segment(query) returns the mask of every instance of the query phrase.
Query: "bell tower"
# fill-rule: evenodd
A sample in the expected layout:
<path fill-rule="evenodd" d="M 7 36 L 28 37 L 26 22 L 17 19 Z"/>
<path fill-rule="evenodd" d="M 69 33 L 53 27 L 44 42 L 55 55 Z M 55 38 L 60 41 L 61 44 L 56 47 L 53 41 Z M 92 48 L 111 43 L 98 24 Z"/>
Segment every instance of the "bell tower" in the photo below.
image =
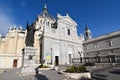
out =
<path fill-rule="evenodd" d="M 88 40 L 92 38 L 90 28 L 89 30 L 88 25 L 85 25 L 85 31 L 84 32 L 85 40 Z"/>

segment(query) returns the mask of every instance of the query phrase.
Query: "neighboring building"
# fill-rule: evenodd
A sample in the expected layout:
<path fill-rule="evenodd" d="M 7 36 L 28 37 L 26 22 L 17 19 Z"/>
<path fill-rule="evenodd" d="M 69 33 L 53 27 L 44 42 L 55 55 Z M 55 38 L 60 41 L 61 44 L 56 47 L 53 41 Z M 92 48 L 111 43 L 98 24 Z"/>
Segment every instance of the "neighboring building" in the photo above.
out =
<path fill-rule="evenodd" d="M 41 12 L 33 23 L 37 30 L 40 26 L 41 28 L 41 29 L 35 32 L 35 35 L 34 46 L 37 50 L 37 61 L 35 62 L 39 63 L 43 61 L 47 64 L 57 65 L 60 64 L 60 65 L 67 64 L 71 64 L 73 58 L 83 57 L 83 51 L 82 42 L 83 38 L 78 36 L 77 33 L 77 26 L 76 22 L 71 19 L 67 13 L 66 16 L 62 16 L 59 14 L 57 15 L 57 19 L 56 19 L 48 13 L 48 10 L 46 4 L 45 5 L 42 12 Z M 22 49 L 26 47 L 25 45 L 25 41 L 27 30 L 23 30 L 21 25 L 19 28 L 13 27 L 15 28 L 10 28 L 7 34 L 6 33 L 6 37 L 0 36 L 0 68 L 6 68 L 21 67 L 22 59 Z M 29 25 L 28 23 L 27 25 Z"/>
<path fill-rule="evenodd" d="M 14 28 L 10 28 L 6 36 L 7 37 L 2 37 L 1 35 L 0 40 L 0 68 L 9 68 L 16 67 L 20 67 L 21 65 L 22 51 L 23 47 L 25 47 L 24 41 L 25 39 L 25 31 L 23 30 L 22 29 L 21 25 L 19 29 L 17 29 L 14 25 Z"/>
<path fill-rule="evenodd" d="M 86 37 L 86 41 L 83 41 L 84 53 L 85 62 L 88 63 L 115 63 L 120 62 L 120 31 L 115 31 L 117 32 L 113 32 L 105 35 L 100 36 L 96 38 L 87 39 Z"/>

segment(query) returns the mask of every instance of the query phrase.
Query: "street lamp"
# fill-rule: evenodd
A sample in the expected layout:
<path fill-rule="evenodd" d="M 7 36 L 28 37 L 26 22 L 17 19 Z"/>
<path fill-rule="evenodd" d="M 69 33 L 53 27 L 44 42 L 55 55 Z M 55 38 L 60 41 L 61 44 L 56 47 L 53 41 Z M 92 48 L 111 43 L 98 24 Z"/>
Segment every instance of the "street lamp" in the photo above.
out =
<path fill-rule="evenodd" d="M 52 47 L 51 49 L 51 66 L 52 64 Z"/>
<path fill-rule="evenodd" d="M 40 59 L 41 57 L 40 61 L 41 60 L 40 62 L 42 66 L 45 61 L 43 57 L 44 56 L 43 52 L 44 54 L 43 50 L 43 46 L 40 45 L 43 45 L 43 41 L 45 28 L 43 26 L 43 30 L 41 34 L 39 34 L 39 38 L 40 46 L 41 48 L 39 49 L 43 51 L 39 51 L 41 52 L 40 56 L 41 55 Z M 42 29 L 41 25 L 40 28 Z"/>
<path fill-rule="evenodd" d="M 82 51 L 78 51 L 78 53 L 80 56 L 80 63 L 82 63 L 82 56 L 81 58 Z"/>

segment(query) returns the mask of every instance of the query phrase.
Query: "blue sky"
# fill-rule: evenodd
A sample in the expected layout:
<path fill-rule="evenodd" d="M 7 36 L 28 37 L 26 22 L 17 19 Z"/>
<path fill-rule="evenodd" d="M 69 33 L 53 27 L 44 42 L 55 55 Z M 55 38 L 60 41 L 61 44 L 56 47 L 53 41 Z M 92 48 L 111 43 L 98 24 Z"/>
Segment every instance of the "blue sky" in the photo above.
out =
<path fill-rule="evenodd" d="M 45 1 L 47 4 L 48 9 L 49 13 L 55 17 L 56 17 L 57 13 L 59 13 L 62 15 L 66 15 L 66 12 L 68 12 L 69 16 L 74 20 L 75 20 L 78 25 L 77 30 L 78 28 L 78 36 L 81 32 L 82 35 L 84 33 L 84 29 L 86 24 L 88 24 L 89 27 L 92 32 L 92 36 L 95 37 L 99 36 L 100 35 L 115 31 L 120 30 L 120 0 L 0 0 L 0 33 L 5 34 L 8 30 L 9 26 L 17 25 L 17 26 L 21 25 L 25 28 L 26 22 L 28 19 L 29 23 L 31 23 L 35 20 L 38 14 L 40 14 L 43 8 L 44 4 Z"/>

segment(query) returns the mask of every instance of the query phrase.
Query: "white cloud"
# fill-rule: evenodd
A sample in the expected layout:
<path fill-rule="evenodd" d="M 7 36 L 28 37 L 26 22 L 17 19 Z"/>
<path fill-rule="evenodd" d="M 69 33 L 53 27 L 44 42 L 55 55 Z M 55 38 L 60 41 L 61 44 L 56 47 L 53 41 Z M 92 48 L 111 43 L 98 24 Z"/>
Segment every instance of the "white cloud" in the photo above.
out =
<path fill-rule="evenodd" d="M 15 24 L 14 19 L 14 17 L 9 13 L 13 10 L 9 7 L 11 6 L 6 5 L 3 3 L 1 4 L 0 5 L 0 34 L 6 34 L 7 30 L 8 32 L 9 27 L 14 25 Z"/>
<path fill-rule="evenodd" d="M 9 27 L 14 25 L 14 22 L 10 19 L 13 17 L 11 17 L 7 14 L 0 14 L 0 33 L 4 34 L 8 31 Z"/>

